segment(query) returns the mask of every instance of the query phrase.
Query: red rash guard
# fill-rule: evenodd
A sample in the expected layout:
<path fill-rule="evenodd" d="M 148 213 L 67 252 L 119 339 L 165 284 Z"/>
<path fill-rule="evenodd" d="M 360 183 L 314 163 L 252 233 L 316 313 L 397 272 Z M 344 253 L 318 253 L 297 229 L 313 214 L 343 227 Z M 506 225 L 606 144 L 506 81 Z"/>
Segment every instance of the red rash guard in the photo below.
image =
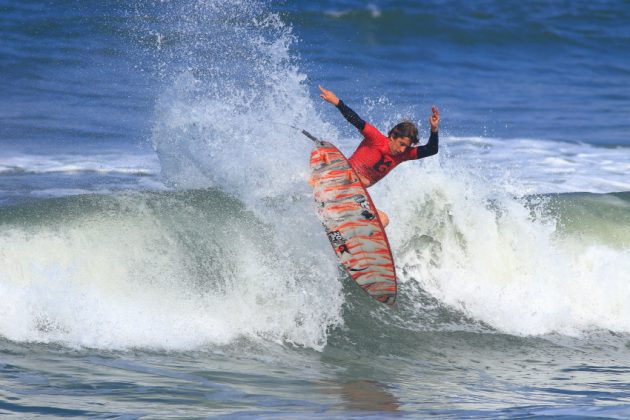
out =
<path fill-rule="evenodd" d="M 439 140 L 437 131 L 431 132 L 428 144 L 407 148 L 403 154 L 392 156 L 389 146 L 389 138 L 384 135 L 376 128 L 359 117 L 356 113 L 340 100 L 336 106 L 345 118 L 363 134 L 364 139 L 350 158 L 349 162 L 366 186 L 371 186 L 381 179 L 400 163 L 407 160 L 419 159 L 434 155 L 438 152 Z"/>
<path fill-rule="evenodd" d="M 368 186 L 374 184 L 380 180 L 400 163 L 407 160 L 418 159 L 417 148 L 413 147 L 406 148 L 406 151 L 396 156 L 391 155 L 388 136 L 383 135 L 377 128 L 366 122 L 362 132 L 364 139 L 349 159 L 351 165 L 364 182 L 369 181 Z"/>

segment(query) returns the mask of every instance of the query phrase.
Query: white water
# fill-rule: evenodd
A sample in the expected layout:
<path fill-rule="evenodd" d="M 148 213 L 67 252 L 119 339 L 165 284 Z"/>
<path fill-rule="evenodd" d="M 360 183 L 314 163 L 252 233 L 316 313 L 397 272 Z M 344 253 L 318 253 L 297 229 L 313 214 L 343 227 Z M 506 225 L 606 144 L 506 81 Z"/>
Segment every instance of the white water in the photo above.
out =
<path fill-rule="evenodd" d="M 187 349 L 213 344 L 226 344 L 242 337 L 292 343 L 320 349 L 325 344 L 326 326 L 338 322 L 340 297 L 333 272 L 312 267 L 312 261 L 296 267 L 267 241 L 249 219 L 220 220 L 216 213 L 205 219 L 205 209 L 184 204 L 171 208 L 166 197 L 156 203 L 169 210 L 157 215 L 154 204 L 138 199 L 119 198 L 117 202 L 132 213 L 113 211 L 86 215 L 45 226 L 3 227 L 0 245 L 1 266 L 0 275 L 0 335 L 16 341 L 56 341 L 75 346 L 114 348 L 145 347 L 165 349 Z M 324 287 L 318 276 L 323 273 L 330 277 L 329 286 Z M 203 204 L 221 208 L 221 202 L 208 202 Z M 99 207 L 108 208 L 109 204 L 101 202 Z M 200 259 L 205 262 L 200 267 L 195 265 Z"/>
<path fill-rule="evenodd" d="M 22 225 L 2 227 L 0 295 L 5 303 L 0 311 L 0 335 L 19 341 L 58 341 L 72 345 L 113 348 L 146 347 L 179 349 L 229 343 L 242 337 L 292 343 L 318 349 L 324 347 L 329 327 L 342 324 L 341 313 L 343 299 L 335 261 L 315 216 L 306 179 L 309 142 L 287 126 L 271 124 L 270 120 L 311 127 L 320 132 L 331 132 L 315 113 L 304 80 L 288 53 L 293 36 L 277 17 L 257 10 L 258 2 L 243 2 L 238 11 L 222 10 L 218 2 L 198 4 L 213 10 L 196 10 L 195 18 L 183 21 L 178 29 L 193 39 L 207 31 L 207 20 L 237 12 L 238 24 L 212 21 L 210 38 L 222 45 L 239 45 L 239 51 L 195 51 L 194 58 L 181 68 L 172 69 L 172 81 L 157 103 L 153 139 L 165 184 L 175 189 L 217 187 L 246 204 L 262 223 L 272 227 L 270 235 L 258 236 L 250 218 L 226 221 L 236 209 L 221 202 L 189 203 L 172 209 L 164 197 L 156 209 L 142 199 L 117 198 L 123 209 L 83 216 L 81 207 L 64 222 L 31 228 Z M 182 51 L 167 52 L 169 62 L 181 62 L 170 54 L 191 57 L 192 49 L 216 45 L 187 40 Z M 239 55 L 244 75 L 226 63 Z M 47 162 L 44 170 L 68 170 L 67 165 Z M 161 35 L 168 45 L 169 34 Z"/>
<path fill-rule="evenodd" d="M 512 179 L 509 184 L 488 182 L 486 173 L 478 175 L 479 168 L 466 168 L 460 159 L 442 157 L 440 164 L 433 162 L 399 168 L 374 195 L 376 202 L 396 217 L 389 230 L 400 272 L 408 273 L 401 281 L 418 281 L 423 289 L 445 303 L 504 332 L 526 335 L 557 333 L 573 335 L 592 329 L 609 329 L 615 331 L 630 332 L 630 290 L 627 286 L 630 269 L 630 248 L 627 242 L 614 244 L 596 241 L 587 242 L 584 237 L 567 235 L 558 230 L 557 221 L 531 212 L 511 191 L 523 188 Z"/>
<path fill-rule="evenodd" d="M 601 147 L 580 143 L 571 143 L 540 139 L 503 139 L 468 137 L 449 137 L 448 146 L 452 156 L 466 161 L 466 166 L 478 167 L 480 173 L 493 182 L 502 182 L 512 194 L 517 195 L 543 193 L 582 192 L 604 193 L 609 192 L 630 191 L 630 148 L 618 146 L 613 148 Z"/>

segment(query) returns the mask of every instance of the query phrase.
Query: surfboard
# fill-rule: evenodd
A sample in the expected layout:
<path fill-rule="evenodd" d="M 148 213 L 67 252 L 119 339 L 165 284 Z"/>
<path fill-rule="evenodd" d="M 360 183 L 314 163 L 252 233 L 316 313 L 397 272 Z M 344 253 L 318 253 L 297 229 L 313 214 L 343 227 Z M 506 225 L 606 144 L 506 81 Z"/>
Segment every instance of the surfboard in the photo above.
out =
<path fill-rule="evenodd" d="M 333 144 L 324 141 L 314 140 L 315 144 L 310 156 L 311 180 L 318 215 L 324 227 L 329 240 L 341 264 L 355 283 L 377 301 L 390 305 L 396 303 L 397 283 L 394 262 L 385 230 L 370 196 L 346 158 Z"/>

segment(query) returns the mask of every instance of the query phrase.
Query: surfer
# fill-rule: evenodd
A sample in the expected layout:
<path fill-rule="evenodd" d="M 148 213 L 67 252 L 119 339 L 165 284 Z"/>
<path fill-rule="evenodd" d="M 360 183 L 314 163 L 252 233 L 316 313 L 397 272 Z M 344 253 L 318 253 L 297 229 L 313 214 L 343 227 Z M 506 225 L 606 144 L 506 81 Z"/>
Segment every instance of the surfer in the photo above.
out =
<path fill-rule="evenodd" d="M 319 86 L 321 98 L 337 107 L 346 120 L 358 129 L 364 138 L 348 161 L 356 172 L 363 185 L 367 188 L 379 181 L 401 162 L 409 160 L 421 159 L 438 153 L 438 128 L 440 117 L 439 111 L 434 105 L 429 120 L 431 133 L 427 144 L 414 147 L 418 142 L 418 130 L 415 124 L 409 121 L 403 121 L 394 126 L 386 136 L 373 126 L 362 119 L 331 91 Z M 389 217 L 385 212 L 378 210 L 379 216 L 385 228 L 389 223 Z"/>

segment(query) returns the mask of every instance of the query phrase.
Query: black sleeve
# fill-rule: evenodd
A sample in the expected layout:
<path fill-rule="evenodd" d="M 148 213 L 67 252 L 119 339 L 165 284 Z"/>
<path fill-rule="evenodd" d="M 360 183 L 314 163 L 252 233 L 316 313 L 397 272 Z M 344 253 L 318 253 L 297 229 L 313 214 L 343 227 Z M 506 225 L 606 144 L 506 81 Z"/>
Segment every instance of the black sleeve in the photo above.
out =
<path fill-rule="evenodd" d="M 429 140 L 427 144 L 417 147 L 417 158 L 419 159 L 437 154 L 438 152 L 438 147 L 439 139 L 438 132 L 431 132 Z"/>
<path fill-rule="evenodd" d="M 365 126 L 366 122 L 362 119 L 350 108 L 342 101 L 340 99 L 337 107 L 346 120 L 358 129 L 358 130 L 362 132 Z"/>

